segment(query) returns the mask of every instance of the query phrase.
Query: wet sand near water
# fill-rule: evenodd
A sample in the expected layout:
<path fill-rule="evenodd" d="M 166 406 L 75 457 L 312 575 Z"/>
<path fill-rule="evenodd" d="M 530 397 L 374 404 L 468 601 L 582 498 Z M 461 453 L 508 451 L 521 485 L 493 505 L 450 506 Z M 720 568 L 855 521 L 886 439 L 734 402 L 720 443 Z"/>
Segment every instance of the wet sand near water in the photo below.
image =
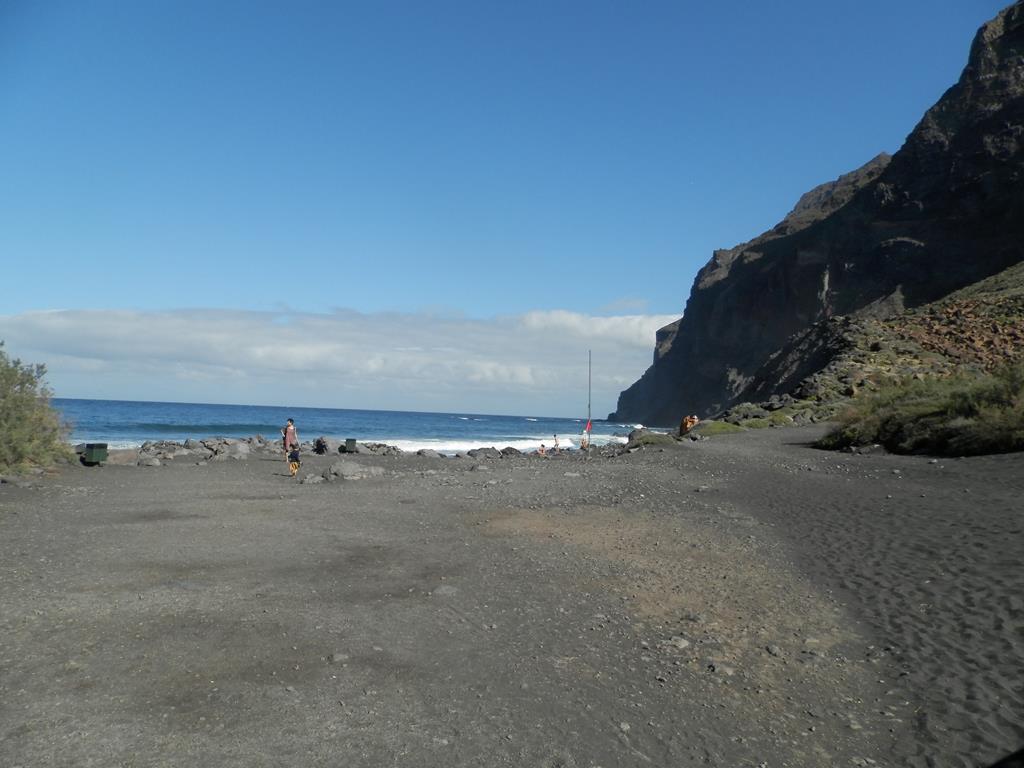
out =
<path fill-rule="evenodd" d="M 159 467 L 70 467 L 25 487 L 0 484 L 0 765 L 11 766 L 400 766 L 661 766 L 986 765 L 1024 745 L 1024 455 L 953 459 L 824 453 L 807 447 L 816 429 L 772 429 L 607 458 L 571 456 L 482 460 L 357 456 L 347 460 L 384 469 L 382 475 L 320 484 L 296 484 L 277 452 L 203 466 L 173 461 Z M 338 458 L 304 456 L 301 475 L 321 472 Z"/>

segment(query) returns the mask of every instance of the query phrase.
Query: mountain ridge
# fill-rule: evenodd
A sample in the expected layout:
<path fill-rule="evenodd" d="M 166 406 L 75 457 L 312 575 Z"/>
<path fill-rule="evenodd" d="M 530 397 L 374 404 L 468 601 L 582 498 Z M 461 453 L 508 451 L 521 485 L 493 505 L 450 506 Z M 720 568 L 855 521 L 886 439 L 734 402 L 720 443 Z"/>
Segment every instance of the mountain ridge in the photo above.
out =
<path fill-rule="evenodd" d="M 683 317 L 658 332 L 654 361 L 641 378 L 621 394 L 612 419 L 674 426 L 687 412 L 708 416 L 743 401 L 787 394 L 795 384 L 829 364 L 828 344 L 799 355 L 799 342 L 815 325 L 841 316 L 881 320 L 930 303 L 1024 261 L 1024 2 L 1018 0 L 977 31 L 961 78 L 927 111 L 892 158 L 881 154 L 858 169 L 803 195 L 786 218 L 772 229 L 734 248 L 718 250 L 696 276 Z M 789 348 L 789 376 L 767 364 Z"/>

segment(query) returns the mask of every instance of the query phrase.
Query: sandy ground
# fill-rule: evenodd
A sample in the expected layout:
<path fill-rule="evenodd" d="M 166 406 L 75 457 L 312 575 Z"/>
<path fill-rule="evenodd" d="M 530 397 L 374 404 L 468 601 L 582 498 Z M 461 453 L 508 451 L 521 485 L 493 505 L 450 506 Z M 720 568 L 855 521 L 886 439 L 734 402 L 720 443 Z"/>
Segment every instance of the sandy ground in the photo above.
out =
<path fill-rule="evenodd" d="M 0 484 L 0 766 L 604 766 L 984 766 L 1024 745 L 1024 454 L 954 460 L 826 453 L 808 448 L 814 429 L 773 429 L 608 458 L 557 457 L 489 460 L 359 456 L 351 460 L 385 469 L 383 476 L 318 484 L 295 483 L 275 453 L 201 466 L 179 461 L 160 467 L 70 467 L 25 487 Z M 324 470 L 334 458 L 306 457 L 301 474 Z"/>

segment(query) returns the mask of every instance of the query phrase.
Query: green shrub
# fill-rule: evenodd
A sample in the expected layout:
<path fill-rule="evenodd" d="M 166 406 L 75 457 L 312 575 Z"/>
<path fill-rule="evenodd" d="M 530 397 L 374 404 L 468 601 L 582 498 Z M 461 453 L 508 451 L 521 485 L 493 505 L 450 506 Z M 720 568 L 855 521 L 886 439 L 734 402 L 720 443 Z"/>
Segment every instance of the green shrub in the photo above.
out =
<path fill-rule="evenodd" d="M 794 422 L 792 417 L 783 411 L 774 411 L 769 415 L 768 420 L 772 426 L 785 426 L 792 425 Z"/>
<path fill-rule="evenodd" d="M 741 427 L 749 429 L 760 429 L 769 427 L 771 423 L 768 418 L 752 418 L 744 420 L 740 424 Z"/>
<path fill-rule="evenodd" d="M 651 446 L 675 445 L 679 440 L 672 435 L 666 433 L 649 431 L 645 429 L 627 444 L 628 447 Z"/>
<path fill-rule="evenodd" d="M 1024 363 L 1018 363 L 991 374 L 965 375 L 944 379 L 909 380 L 881 386 L 878 391 L 855 399 L 847 410 L 838 416 L 838 425 L 819 442 L 820 447 L 831 448 L 880 443 L 892 452 L 949 455 L 973 455 L 1024 450 Z"/>
<path fill-rule="evenodd" d="M 708 437 L 726 434 L 740 433 L 746 431 L 742 427 L 723 421 L 708 420 L 702 421 L 695 426 L 691 432 L 697 434 Z"/>
<path fill-rule="evenodd" d="M 70 458 L 72 449 L 65 443 L 66 430 L 50 403 L 51 392 L 44 382 L 45 365 L 22 364 L 20 360 L 11 358 L 3 351 L 3 342 L 0 342 L 0 471 L 17 471 L 33 466 L 48 466 L 59 458 Z"/>

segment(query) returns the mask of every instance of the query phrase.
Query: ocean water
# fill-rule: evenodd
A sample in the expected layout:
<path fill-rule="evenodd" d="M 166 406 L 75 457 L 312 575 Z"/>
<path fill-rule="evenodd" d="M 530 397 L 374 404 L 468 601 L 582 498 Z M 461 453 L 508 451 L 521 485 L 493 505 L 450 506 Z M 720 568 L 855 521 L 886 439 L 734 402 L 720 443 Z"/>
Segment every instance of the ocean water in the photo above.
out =
<path fill-rule="evenodd" d="M 533 451 L 543 443 L 551 448 L 556 433 L 563 448 L 577 447 L 587 419 L 521 416 L 338 409 L 71 399 L 54 397 L 53 404 L 71 427 L 70 442 L 106 442 L 111 448 L 139 446 L 146 441 L 200 439 L 211 437 L 250 437 L 258 434 L 276 440 L 287 418 L 294 418 L 300 439 L 307 441 L 320 436 L 390 444 L 411 452 L 426 447 L 446 454 L 490 445 L 499 448 L 511 446 L 523 451 Z M 595 445 L 623 441 L 634 425 L 613 423 L 594 419 L 590 438 Z"/>

